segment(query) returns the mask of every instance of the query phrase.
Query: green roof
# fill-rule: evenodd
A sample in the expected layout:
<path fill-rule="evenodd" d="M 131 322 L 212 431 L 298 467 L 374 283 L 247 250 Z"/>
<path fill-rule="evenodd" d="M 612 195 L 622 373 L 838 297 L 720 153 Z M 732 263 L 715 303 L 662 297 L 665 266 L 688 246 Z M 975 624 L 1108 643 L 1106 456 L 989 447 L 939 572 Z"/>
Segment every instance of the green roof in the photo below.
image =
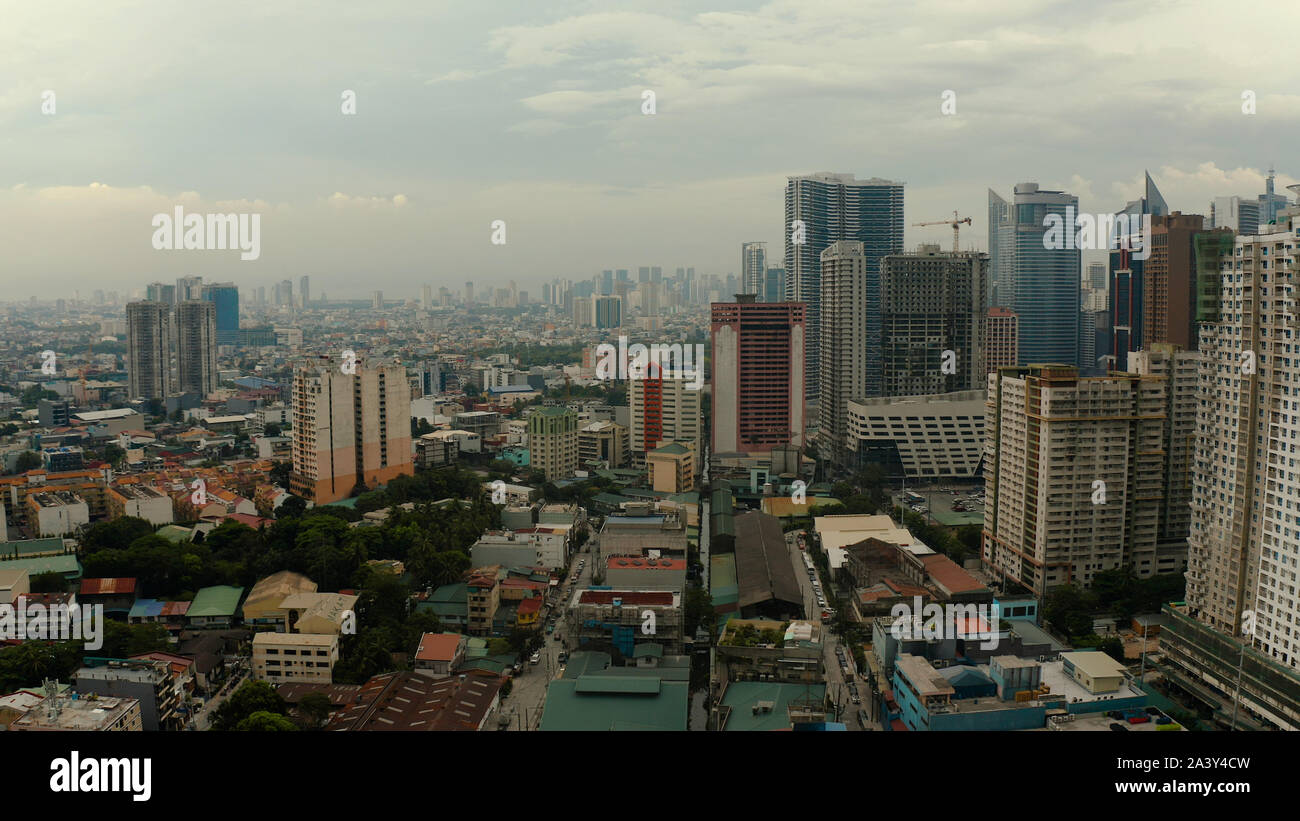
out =
<path fill-rule="evenodd" d="M 71 551 L 66 548 L 62 537 L 51 537 L 38 539 L 4 542 L 0 542 L 0 557 L 15 559 L 36 556 L 40 554 L 50 554 L 59 555 Z"/>
<path fill-rule="evenodd" d="M 234 616 L 244 592 L 244 587 L 224 586 L 213 586 L 200 589 L 197 593 L 186 614 L 186 618 L 207 617 L 224 617 Z"/>
<path fill-rule="evenodd" d="M 322 506 L 336 506 L 350 509 L 354 509 L 358 501 L 359 497 L 351 497 L 328 503 Z"/>
<path fill-rule="evenodd" d="M 191 541 L 194 533 L 193 529 L 173 524 L 162 527 L 155 534 L 174 543 Z"/>
<path fill-rule="evenodd" d="M 645 643 L 634 646 L 633 658 L 662 658 L 664 654 L 662 645 L 655 643 Z"/>
<path fill-rule="evenodd" d="M 820 705 L 824 702 L 826 687 L 822 685 L 789 684 L 772 682 L 733 682 L 728 685 L 722 701 L 722 706 L 731 708 L 723 729 L 727 731 L 766 731 L 790 729 L 791 723 L 787 710 L 792 701 L 802 702 L 810 699 Z M 756 713 L 752 710 L 758 702 L 772 702 L 772 710 Z"/>
<path fill-rule="evenodd" d="M 597 675 L 553 680 L 548 686 L 540 730 L 546 731 L 604 731 L 621 730 L 662 731 L 685 731 L 687 726 L 689 683 L 679 681 L 662 681 L 648 676 L 640 678 L 610 678 Z M 592 679 L 599 679 L 602 683 L 593 683 Z"/>
<path fill-rule="evenodd" d="M 60 555 L 8 560 L 0 561 L 0 569 L 11 570 L 25 569 L 30 577 L 43 573 L 56 572 L 61 574 L 70 579 L 76 579 L 82 577 L 82 568 L 75 554 L 62 554 Z"/>

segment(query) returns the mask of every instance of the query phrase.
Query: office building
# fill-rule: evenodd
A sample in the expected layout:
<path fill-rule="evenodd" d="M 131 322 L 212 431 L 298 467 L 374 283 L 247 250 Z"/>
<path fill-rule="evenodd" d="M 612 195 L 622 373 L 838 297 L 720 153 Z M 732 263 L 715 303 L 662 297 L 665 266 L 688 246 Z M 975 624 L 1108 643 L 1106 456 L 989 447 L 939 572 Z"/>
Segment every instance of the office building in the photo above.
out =
<path fill-rule="evenodd" d="M 915 254 L 886 255 L 881 262 L 880 306 L 882 327 L 882 383 L 884 396 L 909 396 L 981 389 L 984 385 L 985 372 L 982 361 L 989 256 L 981 253 L 942 253 L 937 245 L 922 245 Z"/>
<path fill-rule="evenodd" d="M 398 476 L 413 474 L 410 422 L 410 386 L 404 366 L 387 364 L 365 365 L 358 363 L 354 374 L 342 374 L 338 360 L 323 364 L 301 365 L 295 370 L 293 392 L 293 469 L 290 486 L 293 493 L 321 505 L 349 497 L 360 485 L 370 490 Z"/>
<path fill-rule="evenodd" d="M 765 275 L 764 286 L 759 301 L 771 303 L 781 302 L 785 300 L 785 268 L 768 268 Z"/>
<path fill-rule="evenodd" d="M 603 329 L 620 327 L 623 323 L 622 314 L 623 298 L 616 296 L 601 296 L 594 299 L 594 315 L 595 327 Z"/>
<path fill-rule="evenodd" d="M 933 395 L 852 400 L 847 405 L 848 429 L 848 448 L 855 468 L 878 464 L 890 480 L 904 479 L 910 483 L 952 479 L 971 479 L 978 475 L 984 452 L 984 420 L 986 392 L 981 389 Z"/>
<path fill-rule="evenodd" d="M 239 333 L 239 296 L 237 287 L 231 282 L 202 285 L 202 299 L 215 305 L 215 339 L 217 345 L 237 345 Z"/>
<path fill-rule="evenodd" d="M 1233 196 L 1214 197 L 1210 210 L 1210 227 L 1214 228 L 1229 229 L 1239 235 L 1255 236 L 1260 228 L 1260 205 L 1259 200 Z"/>
<path fill-rule="evenodd" d="M 299 288 L 300 294 L 299 298 L 301 307 L 305 309 L 309 306 L 310 300 L 310 277 L 306 275 L 302 275 L 299 281 Z"/>
<path fill-rule="evenodd" d="M 127 352 L 128 394 L 131 399 L 162 399 L 175 391 L 171 357 L 173 328 L 172 319 L 172 305 L 161 302 L 147 301 L 130 303 L 126 306 L 127 318 Z"/>
<path fill-rule="evenodd" d="M 714 303 L 711 307 L 711 337 L 712 453 L 768 453 L 773 446 L 792 444 L 802 448 L 804 428 L 804 357 L 806 322 L 805 305 L 795 302 L 758 303 L 752 295 L 739 295 L 736 303 Z"/>
<path fill-rule="evenodd" d="M 871 339 L 879 338 L 878 271 L 881 257 L 902 252 L 904 237 L 904 183 L 875 178 L 859 181 L 851 174 L 818 173 L 811 175 L 788 178 L 785 193 L 784 241 L 785 245 L 786 300 L 807 305 L 806 394 L 809 398 L 819 396 L 822 301 L 823 288 L 821 278 L 822 253 L 833 243 L 841 240 L 861 243 L 867 281 L 864 287 L 866 331 Z M 866 354 L 869 378 L 864 395 L 880 395 L 879 376 L 879 346 L 873 346 Z M 796 231 L 796 220 L 801 230 Z"/>
<path fill-rule="evenodd" d="M 167 284 L 158 282 L 148 284 L 146 291 L 146 300 L 153 302 L 158 302 L 170 305 L 174 305 L 176 301 L 176 288 L 175 284 Z"/>
<path fill-rule="evenodd" d="M 742 245 L 741 274 L 741 293 L 762 297 L 766 284 L 767 264 L 767 244 L 763 242 L 747 242 Z"/>
<path fill-rule="evenodd" d="M 533 469 L 543 472 L 547 481 L 572 478 L 578 469 L 578 414 L 566 407 L 541 407 L 534 410 L 528 417 L 529 464 Z"/>
<path fill-rule="evenodd" d="M 989 190 L 990 215 L 989 236 L 991 271 L 996 280 L 996 305 L 1014 310 L 1019 318 L 1018 363 L 1059 363 L 1077 365 L 1080 309 L 1080 251 L 1071 239 L 1078 207 L 1077 197 L 1062 191 L 1041 190 L 1037 183 L 1017 183 L 1011 203 Z M 1051 227 L 1050 216 L 1060 219 L 1063 247 L 1046 247 L 1047 234 Z"/>
<path fill-rule="evenodd" d="M 202 299 L 202 277 L 198 276 L 189 276 L 177 279 L 175 286 L 175 301 L 177 304 L 187 301 L 194 301 Z"/>
<path fill-rule="evenodd" d="M 1175 212 L 1167 216 L 1153 218 L 1150 256 L 1145 263 L 1143 310 L 1143 323 L 1146 348 L 1155 343 L 1168 342 L 1189 351 L 1198 348 L 1196 323 L 1198 294 L 1206 288 L 1218 289 L 1220 245 L 1231 246 L 1233 234 L 1228 229 L 1205 229 L 1202 215 L 1185 215 Z"/>

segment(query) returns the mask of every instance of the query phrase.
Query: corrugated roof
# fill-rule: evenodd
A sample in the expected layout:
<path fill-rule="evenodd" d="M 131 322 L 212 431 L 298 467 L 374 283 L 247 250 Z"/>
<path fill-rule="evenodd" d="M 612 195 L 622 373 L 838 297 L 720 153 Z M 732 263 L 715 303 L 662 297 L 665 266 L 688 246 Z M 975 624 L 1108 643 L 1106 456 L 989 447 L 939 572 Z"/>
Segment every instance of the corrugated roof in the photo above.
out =
<path fill-rule="evenodd" d="M 83 579 L 80 588 L 80 595 L 84 596 L 91 595 L 124 595 L 134 593 L 136 586 L 136 578 L 91 578 Z"/>
<path fill-rule="evenodd" d="M 802 594 L 794 573 L 794 568 L 779 520 L 774 517 L 758 512 L 749 512 L 735 518 L 736 534 L 735 548 L 737 579 L 739 587 L 739 603 L 742 608 L 772 600 L 788 602 L 801 607 L 803 602 Z"/>
<path fill-rule="evenodd" d="M 211 586 L 199 590 L 186 614 L 188 618 L 209 617 L 226 617 L 233 616 L 237 610 L 245 588 L 230 586 Z"/>

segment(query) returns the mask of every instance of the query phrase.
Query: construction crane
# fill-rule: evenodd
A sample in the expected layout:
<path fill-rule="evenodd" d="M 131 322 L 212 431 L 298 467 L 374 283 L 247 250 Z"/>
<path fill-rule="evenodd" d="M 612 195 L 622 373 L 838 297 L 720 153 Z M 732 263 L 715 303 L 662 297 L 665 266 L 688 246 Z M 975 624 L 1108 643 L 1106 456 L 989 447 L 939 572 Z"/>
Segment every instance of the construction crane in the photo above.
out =
<path fill-rule="evenodd" d="M 948 220 L 914 223 L 912 227 L 921 227 L 947 224 L 952 226 L 953 232 L 953 247 L 952 252 L 955 254 L 959 252 L 959 228 L 961 224 L 971 225 L 972 221 L 970 217 L 960 218 L 957 211 L 954 211 L 952 219 Z"/>

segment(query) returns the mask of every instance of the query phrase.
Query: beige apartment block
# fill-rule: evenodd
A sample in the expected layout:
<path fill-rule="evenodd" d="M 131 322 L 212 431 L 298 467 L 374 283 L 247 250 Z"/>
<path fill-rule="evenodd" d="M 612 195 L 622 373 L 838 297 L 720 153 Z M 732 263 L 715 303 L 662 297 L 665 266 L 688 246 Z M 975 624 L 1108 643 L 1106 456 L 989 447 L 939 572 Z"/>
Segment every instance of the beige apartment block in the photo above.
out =
<path fill-rule="evenodd" d="M 253 670 L 255 678 L 274 684 L 289 682 L 322 683 L 331 683 L 333 667 L 339 659 L 339 636 L 335 634 L 313 634 L 261 632 L 255 635 L 253 641 Z"/>

